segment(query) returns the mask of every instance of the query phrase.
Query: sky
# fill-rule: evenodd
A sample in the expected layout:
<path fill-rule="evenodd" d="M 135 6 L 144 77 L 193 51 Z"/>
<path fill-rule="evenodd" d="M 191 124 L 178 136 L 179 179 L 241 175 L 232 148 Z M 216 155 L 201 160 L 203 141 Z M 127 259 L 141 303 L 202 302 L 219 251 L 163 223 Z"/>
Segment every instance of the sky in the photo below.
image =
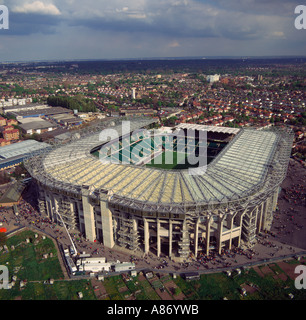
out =
<path fill-rule="evenodd" d="M 306 29 L 296 29 L 294 23 L 299 14 L 294 14 L 297 6 L 303 4 L 302 0 L 124 0 L 0 0 L 0 5 L 5 5 L 9 10 L 9 30 L 0 29 L 0 61 L 64 60 L 81 59 L 121 59 L 159 57 L 171 57 L 252 56 L 306 56 Z"/>

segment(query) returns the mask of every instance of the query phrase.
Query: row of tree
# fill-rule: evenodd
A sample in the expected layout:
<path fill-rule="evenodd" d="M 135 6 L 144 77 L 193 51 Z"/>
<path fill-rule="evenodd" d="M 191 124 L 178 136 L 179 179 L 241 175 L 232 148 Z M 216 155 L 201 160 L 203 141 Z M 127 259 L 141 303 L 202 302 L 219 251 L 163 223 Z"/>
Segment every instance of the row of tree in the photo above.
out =
<path fill-rule="evenodd" d="M 89 99 L 87 99 L 81 96 L 68 97 L 64 96 L 48 96 L 47 101 L 48 105 L 53 106 L 59 106 L 73 110 L 77 110 L 80 112 L 96 112 L 97 110 L 95 105 L 93 101 Z"/>

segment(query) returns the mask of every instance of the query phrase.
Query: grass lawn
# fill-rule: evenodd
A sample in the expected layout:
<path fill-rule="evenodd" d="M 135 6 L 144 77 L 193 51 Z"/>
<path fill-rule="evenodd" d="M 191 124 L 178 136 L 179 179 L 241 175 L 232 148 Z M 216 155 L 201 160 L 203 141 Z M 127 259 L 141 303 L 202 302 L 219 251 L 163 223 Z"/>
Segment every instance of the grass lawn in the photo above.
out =
<path fill-rule="evenodd" d="M 103 285 L 108 294 L 109 298 L 112 300 L 124 300 L 124 296 L 131 293 L 127 287 L 126 286 L 121 276 L 114 276 L 112 277 L 108 277 L 104 279 Z"/>
<path fill-rule="evenodd" d="M 111 276 L 113 277 L 108 277 L 104 279 L 103 285 L 108 294 L 109 298 L 112 300 L 125 300 L 125 296 L 132 294 L 135 294 L 137 300 L 160 300 L 160 298 L 151 285 L 146 279 L 139 280 L 138 276 L 133 278 L 125 283 L 121 276 Z"/>
<path fill-rule="evenodd" d="M 77 294 L 80 290 L 83 293 L 84 299 L 94 299 L 95 296 L 91 286 L 87 280 L 67 281 L 55 281 L 53 285 L 43 283 L 51 278 L 55 280 L 62 280 L 64 277 L 57 255 L 57 250 L 52 240 L 48 238 L 43 239 L 40 234 L 36 240 L 34 232 L 27 230 L 19 233 L 9 238 L 6 244 L 8 248 L 8 252 L 0 251 L 0 265 L 4 265 L 8 267 L 9 273 L 9 283 L 14 275 L 18 278 L 15 285 L 10 290 L 0 289 L 0 300 L 11 300 L 16 299 L 33 300 L 53 300 L 51 299 L 65 300 L 78 299 Z M 20 288 L 20 280 L 27 281 L 25 287 Z M 54 257 L 42 258 L 46 253 L 52 253 Z M 26 243 L 26 238 L 30 239 L 30 243 Z M 14 251 L 11 246 L 15 247 Z"/>
<path fill-rule="evenodd" d="M 173 152 L 165 151 L 158 156 L 153 159 L 152 159 L 150 163 L 146 164 L 147 165 L 145 166 L 158 168 L 171 170 L 172 169 L 186 169 L 192 167 L 197 167 L 198 163 L 194 164 L 196 165 L 189 164 L 187 154 L 185 153 Z"/>
<path fill-rule="evenodd" d="M 271 272 L 262 277 L 252 268 L 248 270 L 242 271 L 241 275 L 237 275 L 233 274 L 230 278 L 223 273 L 219 273 L 206 275 L 201 275 L 200 281 L 192 281 L 188 282 L 179 276 L 174 281 L 181 289 L 189 300 L 221 300 L 225 297 L 230 300 L 289 300 L 289 293 L 293 294 L 295 300 L 306 300 L 306 294 L 305 290 L 299 290 L 295 288 L 293 280 L 288 277 L 286 280 L 282 280 L 278 275 L 284 273 L 278 265 L 272 264 L 268 267 L 270 267 Z M 247 288 L 247 296 L 241 296 L 241 287 Z M 259 268 L 265 268 L 265 265 Z"/>
<path fill-rule="evenodd" d="M 142 293 L 137 294 L 136 297 L 137 300 L 160 300 L 160 298 L 156 292 L 146 278 L 137 276 L 136 278 L 140 288 L 141 292 Z"/>
<path fill-rule="evenodd" d="M 169 276 L 164 275 L 161 280 L 155 281 L 152 285 L 141 273 L 136 277 L 130 277 L 130 281 L 124 281 L 121 275 L 106 277 L 103 284 L 110 300 L 126 300 L 133 293 L 137 300 L 161 300 L 153 286 L 173 280 L 186 297 L 187 300 L 221 300 L 225 297 L 230 300 L 290 300 L 289 293 L 294 294 L 294 300 L 306 300 L 306 290 L 299 290 L 295 288 L 292 274 L 294 266 L 301 263 L 291 259 L 288 262 L 274 263 L 244 270 L 239 275 L 235 272 L 229 277 L 223 273 L 207 274 L 201 275 L 200 280 L 187 282 L 180 275 L 175 279 Z M 8 248 L 8 252 L 0 251 L 0 265 L 8 266 L 10 283 L 14 274 L 17 278 L 15 286 L 8 290 L 0 288 L 0 300 L 12 300 L 16 299 L 29 300 L 73 300 L 78 299 L 78 292 L 83 292 L 83 300 L 89 300 L 96 299 L 90 280 L 63 280 L 64 276 L 61 269 L 57 255 L 57 250 L 52 240 L 48 238 L 43 239 L 40 234 L 37 239 L 34 232 L 28 230 L 19 233 L 9 238 L 6 244 Z M 241 287 L 247 290 L 247 296 L 241 296 Z M 20 289 L 20 280 L 26 280 L 26 285 Z M 52 253 L 54 257 L 42 258 L 46 253 Z M 45 283 L 51 278 L 55 280 L 53 284 Z M 26 243 L 26 238 L 30 239 L 30 243 Z M 286 272 L 291 273 L 291 277 Z"/>
<path fill-rule="evenodd" d="M 17 234 L 12 237 L 8 238 L 7 242 L 8 252 L 4 253 L 3 250 L 0 254 L 0 265 L 5 265 L 8 267 L 10 276 L 16 275 L 18 279 L 32 281 L 38 280 L 59 279 L 64 278 L 64 276 L 58 260 L 56 248 L 52 240 L 48 238 L 42 239 L 41 235 L 35 240 L 35 233 L 29 230 Z M 52 253 L 53 257 L 49 256 L 46 260 L 42 256 L 47 253 L 48 254 Z M 30 243 L 26 243 L 26 238 L 30 239 Z M 11 248 L 12 244 L 15 248 L 13 251 Z"/>
<path fill-rule="evenodd" d="M 225 274 L 221 273 L 216 273 L 218 274 L 202 275 L 199 282 L 193 284 L 193 287 L 196 289 L 200 299 L 204 299 L 213 300 L 220 300 L 226 297 L 229 299 L 238 299 L 238 286 L 235 281 L 230 281 Z"/>
<path fill-rule="evenodd" d="M 200 298 L 199 294 L 198 294 L 197 290 L 194 285 L 199 282 L 197 281 L 192 281 L 188 282 L 183 279 L 183 278 L 178 276 L 174 281 L 176 284 L 182 291 L 189 301 L 190 300 L 199 300 Z"/>
<path fill-rule="evenodd" d="M 9 290 L 0 289 L 0 300 L 13 300 L 17 299 L 26 300 L 78 300 L 78 292 L 82 292 L 83 296 L 83 300 L 95 300 L 96 298 L 91 285 L 88 280 L 83 280 L 65 281 L 59 280 L 61 281 L 56 281 L 52 284 L 46 284 L 42 282 L 28 282 L 24 288 L 20 289 L 18 283 L 13 288 Z"/>

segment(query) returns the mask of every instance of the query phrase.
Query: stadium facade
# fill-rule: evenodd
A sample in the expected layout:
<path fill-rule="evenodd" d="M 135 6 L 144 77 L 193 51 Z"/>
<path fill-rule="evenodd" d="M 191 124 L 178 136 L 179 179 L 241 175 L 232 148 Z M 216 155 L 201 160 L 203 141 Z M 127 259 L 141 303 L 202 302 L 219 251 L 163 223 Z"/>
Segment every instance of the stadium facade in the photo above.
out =
<path fill-rule="evenodd" d="M 176 129 L 208 133 L 210 138 L 216 141 L 227 141 L 226 145 L 207 166 L 204 174 L 191 175 L 188 170 L 164 170 L 146 166 L 140 161 L 134 164 L 106 163 L 93 155 L 91 151 L 99 149 L 101 145 L 100 134 L 103 129 L 110 128 L 118 133 L 121 149 L 124 139 L 130 139 L 132 131 L 143 128 L 149 128 L 157 120 L 151 119 L 131 119 L 128 133 L 119 119 L 102 123 L 96 127 L 75 135 L 70 141 L 64 144 L 53 145 L 52 149 L 39 152 L 26 160 L 25 165 L 36 184 L 38 201 L 41 214 L 49 216 L 53 221 L 60 223 L 59 213 L 68 228 L 79 231 L 90 241 L 98 240 L 107 247 L 135 253 L 145 254 L 152 252 L 158 256 L 165 255 L 182 262 L 201 253 L 208 254 L 213 250 L 231 249 L 233 246 L 238 247 L 243 243 L 250 247 L 256 243 L 256 233 L 270 229 L 277 203 L 280 186 L 286 175 L 293 139 L 293 133 L 286 128 L 254 129 L 238 129 L 186 124 L 180 124 Z M 143 142 L 142 151 L 147 149 L 150 154 L 150 147 Z"/>

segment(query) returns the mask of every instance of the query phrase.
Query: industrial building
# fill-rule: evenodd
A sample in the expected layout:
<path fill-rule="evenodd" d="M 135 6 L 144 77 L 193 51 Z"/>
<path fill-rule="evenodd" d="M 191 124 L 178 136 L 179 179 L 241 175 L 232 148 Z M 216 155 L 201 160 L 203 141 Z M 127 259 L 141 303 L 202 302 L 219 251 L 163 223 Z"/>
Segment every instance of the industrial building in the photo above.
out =
<path fill-rule="evenodd" d="M 226 145 L 207 166 L 206 172 L 193 176 L 188 169 L 176 170 L 160 169 L 144 165 L 140 156 L 131 164 L 105 162 L 91 154 L 102 145 L 99 135 L 103 129 L 111 129 L 118 133 L 120 157 L 127 148 L 141 146 L 141 152 L 149 156 L 152 152 L 152 147 L 142 132 L 136 133 L 137 143 L 127 144 L 136 129 L 149 128 L 157 120 L 147 119 L 131 119 L 128 133 L 119 119 L 106 122 L 94 128 L 88 128 L 71 138 L 69 142 L 54 145 L 52 149 L 28 158 L 25 163 L 27 169 L 36 182 L 39 205 L 41 214 L 49 216 L 54 222 L 59 222 L 57 211 L 61 214 L 68 228 L 81 232 L 90 241 L 98 240 L 107 247 L 121 249 L 125 252 L 144 254 L 152 253 L 158 256 L 168 256 L 177 261 L 182 261 L 202 253 L 208 254 L 213 250 L 231 249 L 242 245 L 253 246 L 256 242 L 256 233 L 270 229 L 277 203 L 280 186 L 286 175 L 293 139 L 292 132 L 284 128 L 254 129 L 236 129 L 209 126 L 181 124 L 177 129 L 198 133 L 204 130 L 214 143 L 226 140 Z M 110 138 L 110 144 L 116 141 Z"/>
<path fill-rule="evenodd" d="M 4 146 L 0 148 L 0 170 L 7 169 L 15 166 L 23 162 L 24 159 L 30 155 L 35 154 L 35 153 L 47 148 L 51 146 L 49 144 L 45 143 L 38 142 L 34 140 L 27 140 L 23 141 L 9 145 Z"/>
<path fill-rule="evenodd" d="M 49 132 L 57 128 L 57 125 L 43 119 L 35 117 L 29 117 L 31 118 L 27 118 L 21 119 L 19 121 L 20 123 L 19 127 L 21 128 L 22 132 L 26 134 L 30 134 L 30 135 L 35 133 L 40 134 L 45 132 Z"/>
<path fill-rule="evenodd" d="M 21 105 L 17 108 L 11 107 L 10 111 L 6 110 L 5 109 L 5 113 L 9 116 L 14 116 L 18 121 L 25 118 L 42 117 L 48 117 L 53 115 L 62 114 L 68 114 L 72 113 L 72 110 L 61 107 L 40 106 L 42 107 L 39 108 L 21 108 Z"/>
<path fill-rule="evenodd" d="M 77 126 L 82 124 L 83 122 L 83 120 L 75 115 L 75 114 L 70 113 L 68 114 L 60 114 L 48 115 L 47 118 L 57 123 L 58 125 L 68 127 Z"/>
<path fill-rule="evenodd" d="M 207 77 L 207 81 L 211 83 L 213 83 L 219 81 L 220 77 L 220 75 L 216 74 L 212 75 L 208 75 Z"/>
<path fill-rule="evenodd" d="M 44 109 L 48 107 L 48 105 L 44 104 L 35 103 L 31 103 L 25 104 L 26 103 L 18 104 L 17 103 L 15 104 L 12 103 L 2 107 L 2 109 L 0 109 L 1 113 L 6 114 L 7 114 L 10 112 L 15 112 L 28 111 L 39 110 Z"/>

